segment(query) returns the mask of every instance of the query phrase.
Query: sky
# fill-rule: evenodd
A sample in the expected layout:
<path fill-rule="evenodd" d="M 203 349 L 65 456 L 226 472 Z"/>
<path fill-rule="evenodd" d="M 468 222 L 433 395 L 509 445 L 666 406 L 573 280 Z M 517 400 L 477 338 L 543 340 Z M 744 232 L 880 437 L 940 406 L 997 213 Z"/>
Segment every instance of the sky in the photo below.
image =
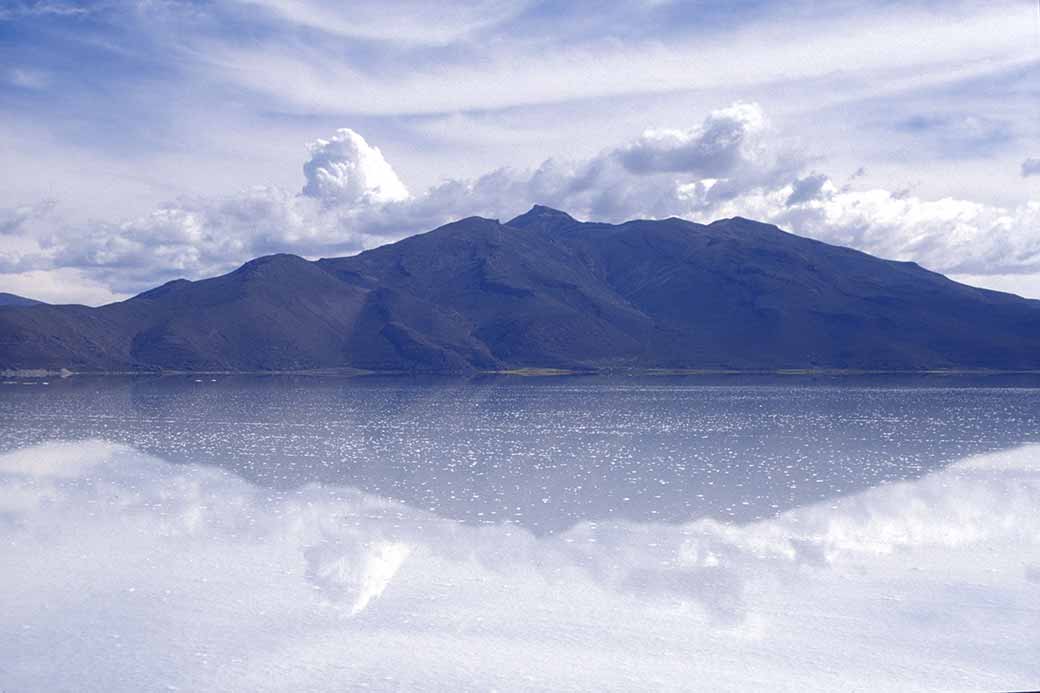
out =
<path fill-rule="evenodd" d="M 107 303 L 178 277 L 197 279 L 225 272 L 256 256 L 285 251 L 312 258 L 352 254 L 473 214 L 506 220 L 539 202 L 587 219 L 609 221 L 676 216 L 702 222 L 739 215 L 777 224 L 786 230 L 898 260 L 910 260 L 968 283 L 1040 298 L 1040 11 L 1035 1 L 743 0 L 544 2 L 529 0 L 465 0 L 445 6 L 427 2 L 335 2 L 331 0 L 4 0 L 0 8 L 0 290 L 53 302 Z"/>

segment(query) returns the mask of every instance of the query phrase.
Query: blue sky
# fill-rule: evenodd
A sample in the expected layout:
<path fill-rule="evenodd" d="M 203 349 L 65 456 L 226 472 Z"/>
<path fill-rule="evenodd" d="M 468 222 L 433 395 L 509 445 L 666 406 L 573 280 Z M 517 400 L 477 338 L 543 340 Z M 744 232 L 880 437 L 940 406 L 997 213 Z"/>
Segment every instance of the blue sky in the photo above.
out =
<path fill-rule="evenodd" d="M 580 217 L 603 219 L 677 215 L 701 221 L 737 214 L 769 220 L 790 230 L 897 259 L 910 259 L 973 283 L 1040 297 L 1040 27 L 1034 2 L 760 1 L 537 2 L 520 0 L 476 0 L 440 6 L 425 2 L 334 2 L 330 0 L 126 1 L 7 0 L 0 9 L 0 289 L 51 300 L 96 303 L 117 299 L 174 277 L 198 278 L 229 269 L 255 255 L 283 250 L 310 257 L 357 252 L 471 213 L 508 219 L 537 201 L 562 207 Z"/>

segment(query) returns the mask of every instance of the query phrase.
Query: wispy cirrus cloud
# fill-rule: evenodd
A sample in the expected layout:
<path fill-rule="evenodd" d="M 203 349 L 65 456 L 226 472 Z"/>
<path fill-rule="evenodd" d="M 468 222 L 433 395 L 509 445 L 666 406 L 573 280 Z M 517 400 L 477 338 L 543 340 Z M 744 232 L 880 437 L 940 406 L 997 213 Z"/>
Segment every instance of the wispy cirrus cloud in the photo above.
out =
<path fill-rule="evenodd" d="M 340 38 L 370 41 L 383 41 L 424 46 L 446 46 L 460 41 L 478 38 L 480 33 L 489 31 L 512 20 L 536 4 L 533 0 L 469 0 L 440 4 L 411 0 L 393 3 L 344 3 L 330 0 L 236 0 L 247 11 L 259 10 L 269 12 L 272 19 L 290 24 L 294 27 Z"/>
<path fill-rule="evenodd" d="M 6 6 L 0 9 L 0 21 L 26 17 L 55 16 L 61 17 L 80 16 L 89 14 L 94 10 L 93 6 L 99 4 L 95 2 L 62 2 L 58 0 L 11 0 Z"/>
<path fill-rule="evenodd" d="M 304 44 L 265 43 L 237 44 L 203 37 L 196 46 L 219 78 L 277 100 L 285 108 L 306 112 L 429 113 L 475 109 L 492 109 L 625 95 L 740 87 L 748 89 L 770 83 L 794 82 L 830 76 L 885 90 L 894 79 L 946 80 L 952 66 L 984 62 L 991 68 L 1024 60 L 1032 46 L 1034 31 L 1001 5 L 980 10 L 943 15 L 917 8 L 891 15 L 814 13 L 797 16 L 787 24 L 747 16 L 747 22 L 722 34 L 700 34 L 690 28 L 697 41 L 670 43 L 651 38 L 585 34 L 583 40 L 553 43 L 552 38 L 511 34 L 508 23 L 489 36 L 442 51 L 408 51 L 408 60 L 388 60 L 383 46 L 365 46 L 362 58 L 341 60 L 342 44 L 318 38 Z M 997 44 L 991 38 L 997 34 L 1005 38 Z M 888 72 L 884 79 L 869 79 Z"/>

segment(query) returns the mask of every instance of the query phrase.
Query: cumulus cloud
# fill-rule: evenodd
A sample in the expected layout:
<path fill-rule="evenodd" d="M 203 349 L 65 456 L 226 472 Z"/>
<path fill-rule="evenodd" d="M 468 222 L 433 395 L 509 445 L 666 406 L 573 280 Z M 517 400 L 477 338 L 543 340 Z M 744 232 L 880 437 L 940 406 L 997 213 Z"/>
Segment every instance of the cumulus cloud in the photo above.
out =
<path fill-rule="evenodd" d="M 0 683 L 14 690 L 240 690 L 273 691 L 358 688 L 624 690 L 639 687 L 683 689 L 695 670 L 700 687 L 714 691 L 747 690 L 748 681 L 782 681 L 792 690 L 984 690 L 1028 688 L 1036 677 L 1037 632 L 1032 614 L 1040 554 L 1040 450 L 1035 446 L 970 458 L 916 481 L 891 484 L 744 525 L 702 520 L 682 524 L 584 523 L 558 534 L 537 537 L 514 525 L 468 526 L 351 488 L 313 485 L 291 491 L 264 490 L 218 469 L 165 462 L 127 447 L 96 440 L 45 444 L 0 455 L 0 537 L 5 559 L 0 581 Z"/>
<path fill-rule="evenodd" d="M 127 298 L 126 294 L 112 289 L 107 283 L 103 283 L 85 270 L 73 267 L 62 267 L 54 269 L 21 271 L 0 274 L 0 282 L 7 292 L 53 304 L 71 304 L 102 305 Z"/>
<path fill-rule="evenodd" d="M 826 173 L 809 169 L 813 162 L 801 150 L 772 132 L 762 108 L 755 104 L 740 103 L 711 112 L 700 124 L 683 129 L 655 129 L 582 160 L 549 159 L 533 169 L 501 168 L 471 179 L 449 178 L 419 194 L 411 194 L 379 149 L 351 129 L 339 129 L 331 138 L 314 140 L 303 165 L 304 183 L 298 194 L 278 187 L 253 187 L 225 197 L 184 198 L 135 219 L 91 224 L 58 224 L 50 217 L 52 202 L 0 212 L 0 273 L 74 270 L 118 294 L 134 293 L 179 276 L 198 278 L 226 271 L 255 256 L 285 251 L 311 257 L 350 254 L 469 215 L 506 219 L 536 203 L 562 208 L 580 218 L 608 221 L 675 216 L 701 221 L 739 215 L 774 223 L 788 230 L 893 259 L 914 260 L 934 270 L 968 276 L 1040 273 L 1040 201 L 1007 208 L 956 198 L 930 200 L 882 189 L 859 190 L 835 184 Z"/>
<path fill-rule="evenodd" d="M 398 237 L 405 230 L 392 224 L 408 218 L 409 211 L 398 204 L 408 200 L 408 191 L 380 152 L 353 131 L 344 129 L 328 140 L 320 139 L 309 145 L 310 158 L 304 163 L 305 185 L 299 194 L 271 186 L 256 186 L 225 197 L 184 197 L 142 216 L 117 222 L 102 221 L 91 224 L 60 224 L 44 229 L 39 222 L 53 209 L 54 202 L 0 211 L 0 233 L 8 237 L 0 255 L 0 282 L 6 286 L 20 283 L 11 273 L 60 269 L 81 271 L 111 287 L 115 295 L 127 295 L 176 277 L 198 278 L 224 272 L 253 257 L 282 251 L 313 256 L 349 254 L 385 242 L 392 226 Z M 421 230 L 430 218 L 416 219 L 410 230 Z M 435 217 L 440 224 L 454 209 Z M 99 293 L 83 288 L 95 302 Z"/>
<path fill-rule="evenodd" d="M 796 180 L 791 183 L 792 189 L 784 204 L 788 207 L 804 204 L 833 194 L 834 186 L 825 174 L 813 174 Z"/>
<path fill-rule="evenodd" d="M 227 271 L 256 256 L 284 252 L 313 256 L 346 255 L 381 244 L 394 237 L 384 236 L 386 215 L 381 205 L 370 200 L 352 207 L 328 206 L 325 201 L 271 187 L 254 187 L 224 198 L 185 198 L 149 214 L 117 224 L 100 224 L 91 228 L 65 228 L 56 244 L 40 249 L 54 265 L 83 268 L 121 291 L 134 292 L 175 277 L 199 278 Z"/>
<path fill-rule="evenodd" d="M 567 161 L 551 158 L 532 170 L 500 169 L 470 181 L 450 181 L 429 191 L 419 203 L 436 209 L 489 210 L 488 216 L 503 216 L 538 203 L 559 207 L 582 217 L 616 222 L 637 216 L 655 217 L 708 212 L 713 204 L 754 190 L 776 188 L 804 165 L 800 153 L 787 147 L 765 143 L 763 136 L 768 130 L 768 121 L 759 105 L 739 103 L 710 113 L 699 126 L 683 129 L 649 129 L 633 141 L 605 150 L 585 160 Z M 695 198 L 683 182 L 691 180 L 702 183 L 703 195 Z"/>
<path fill-rule="evenodd" d="M 728 177 L 737 171 L 753 157 L 752 149 L 756 137 L 764 130 L 766 121 L 764 113 L 759 105 L 742 103 L 711 113 L 700 127 L 687 130 L 648 130 L 636 141 L 617 150 L 615 154 L 627 170 L 639 174 L 661 172 L 682 173 L 704 178 L 717 178 Z"/>
<path fill-rule="evenodd" d="M 836 244 L 849 246 L 891 259 L 912 260 L 939 272 L 983 275 L 991 274 L 1034 273 L 1040 271 L 1040 235 L 1037 224 L 1040 219 L 1040 202 L 1028 202 L 1012 210 L 954 198 L 927 200 L 882 189 L 838 192 L 831 181 L 822 185 L 826 197 L 788 204 L 796 192 L 794 185 L 772 194 L 750 196 L 719 211 L 761 218 L 798 233 Z"/>
<path fill-rule="evenodd" d="M 375 204 L 405 200 L 410 196 L 407 190 L 378 148 L 371 146 L 357 133 L 350 129 L 341 129 L 329 140 L 319 139 L 310 145 L 311 158 L 303 166 L 306 182 L 301 194 L 321 200 L 327 205 L 342 205 Z"/>
<path fill-rule="evenodd" d="M 56 203 L 54 200 L 44 200 L 36 204 L 6 209 L 0 209 L 0 235 L 6 235 L 13 234 L 21 230 L 24 225 L 31 220 L 43 218 L 53 209 Z"/>

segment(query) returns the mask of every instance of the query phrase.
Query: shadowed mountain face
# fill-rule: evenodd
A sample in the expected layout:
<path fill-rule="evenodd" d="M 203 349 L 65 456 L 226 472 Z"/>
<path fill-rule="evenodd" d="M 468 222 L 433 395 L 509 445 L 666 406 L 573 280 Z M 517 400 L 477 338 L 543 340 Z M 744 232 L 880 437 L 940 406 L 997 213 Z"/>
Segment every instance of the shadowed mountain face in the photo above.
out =
<path fill-rule="evenodd" d="M 44 305 L 41 301 L 36 300 L 9 293 L 0 292 L 0 307 L 9 306 L 21 306 Z"/>
<path fill-rule="evenodd" d="M 342 368 L 443 372 L 524 367 L 602 368 L 837 368 L 880 369 L 969 368 L 1040 369 L 1040 302 L 962 285 L 911 263 L 894 262 L 785 233 L 773 226 L 737 218 L 701 225 L 678 219 L 633 221 L 618 225 L 579 222 L 564 213 L 538 206 L 507 223 L 473 217 L 351 257 L 310 261 L 282 254 L 254 260 L 226 276 L 195 282 L 177 280 L 123 302 L 97 308 L 40 305 L 29 308 L 0 308 L 0 368 L 259 370 Z"/>

